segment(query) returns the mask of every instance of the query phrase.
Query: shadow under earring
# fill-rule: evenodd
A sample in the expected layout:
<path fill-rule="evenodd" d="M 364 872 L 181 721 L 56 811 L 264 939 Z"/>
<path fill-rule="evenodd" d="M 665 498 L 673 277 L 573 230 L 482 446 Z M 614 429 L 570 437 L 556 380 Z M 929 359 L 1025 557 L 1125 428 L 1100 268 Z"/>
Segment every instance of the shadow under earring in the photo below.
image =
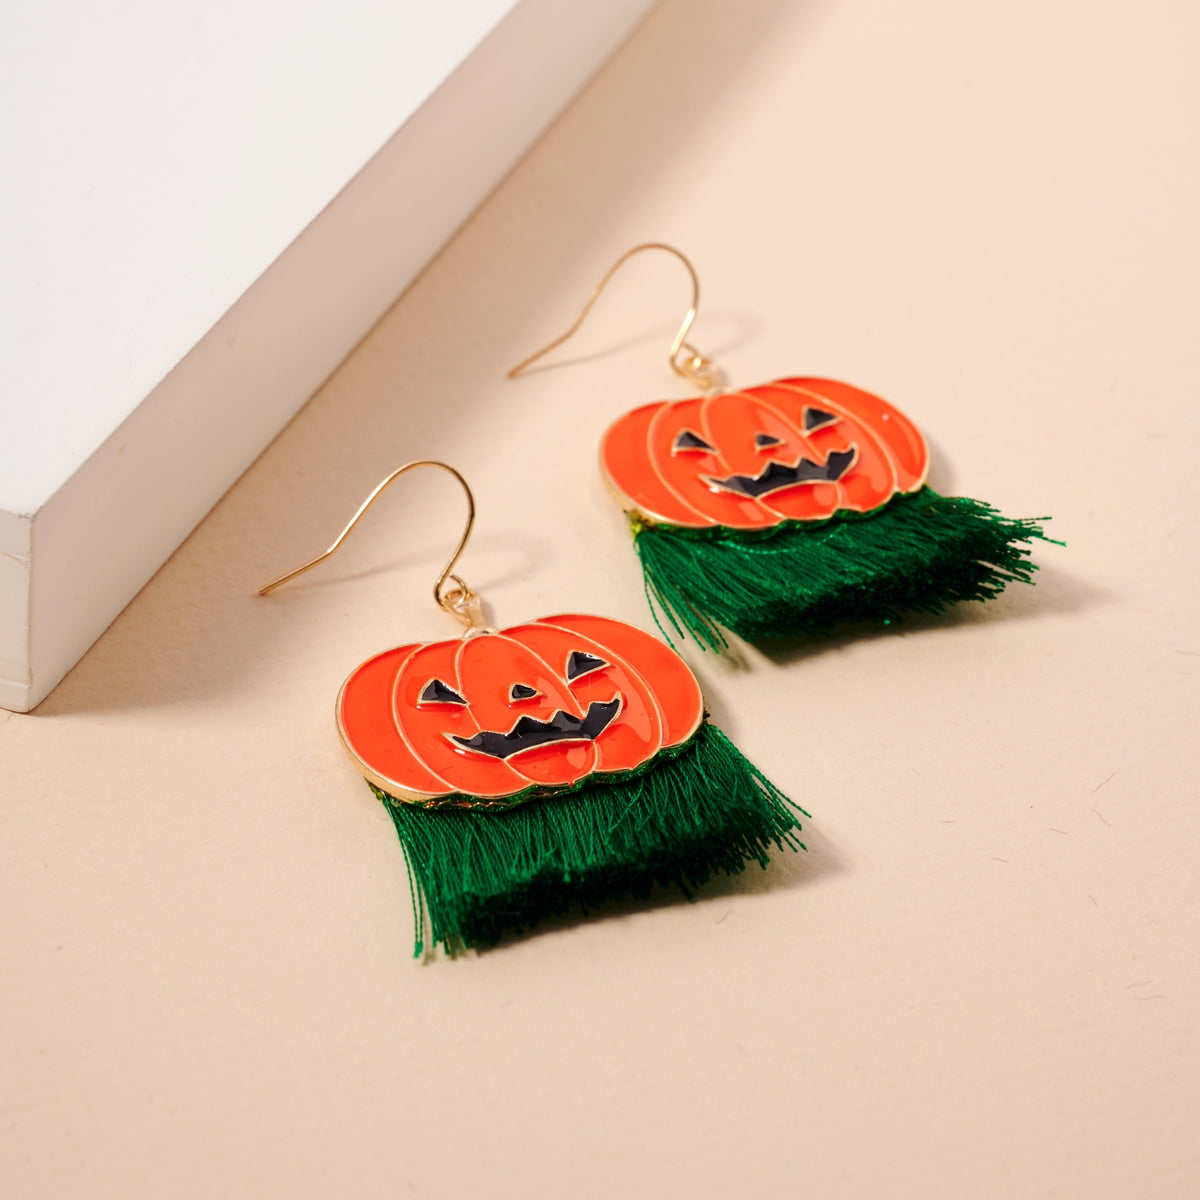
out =
<path fill-rule="evenodd" d="M 700 286 L 692 263 L 673 246 L 649 242 L 625 252 L 602 277 L 569 330 L 508 372 L 513 377 L 575 334 L 615 272 L 632 256 L 646 250 L 664 250 L 682 261 L 692 280 L 693 300 L 670 349 L 671 370 L 700 389 L 696 397 L 648 404 L 622 415 L 603 436 L 599 458 L 605 479 L 630 521 L 655 620 L 711 649 L 724 648 L 726 629 L 751 642 L 778 635 L 824 633 L 845 622 L 889 621 L 906 612 L 939 612 L 959 601 L 992 599 L 1011 581 L 1032 582 L 1029 543 L 1045 536 L 1037 520 L 1010 520 L 988 504 L 968 498 L 941 496 L 926 485 L 929 451 L 917 427 L 889 402 L 853 386 L 827 379 L 796 377 L 735 391 L 722 391 L 723 373 L 685 340 L 697 313 Z"/>
<path fill-rule="evenodd" d="M 388 810 L 404 848 L 413 895 L 416 956 L 423 953 L 428 938 L 448 951 L 494 943 L 505 934 L 529 929 L 548 916 L 624 898 L 647 898 L 657 885 L 677 885 L 688 895 L 715 873 L 739 873 L 750 861 L 765 866 L 770 846 L 799 848 L 797 809 L 707 719 L 699 684 L 683 660 L 655 636 L 615 619 L 574 613 L 545 617 L 499 631 L 484 623 L 479 599 L 453 570 L 470 536 L 476 508 L 466 480 L 448 464 L 426 459 L 399 467 L 376 487 L 326 552 L 261 588 L 265 595 L 334 554 L 379 494 L 400 475 L 419 466 L 434 466 L 454 476 L 468 496 L 468 521 L 458 546 L 433 587 L 435 601 L 465 626 L 457 639 L 404 644 L 371 657 L 349 675 L 336 698 L 336 725 L 351 759 Z"/>

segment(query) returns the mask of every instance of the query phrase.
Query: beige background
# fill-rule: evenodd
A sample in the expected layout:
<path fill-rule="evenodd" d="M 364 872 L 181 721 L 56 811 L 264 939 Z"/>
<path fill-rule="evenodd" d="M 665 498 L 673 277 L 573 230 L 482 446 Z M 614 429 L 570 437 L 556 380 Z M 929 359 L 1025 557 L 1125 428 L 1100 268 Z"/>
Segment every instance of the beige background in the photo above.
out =
<path fill-rule="evenodd" d="M 0 718 L 3 1034 L 0 1172 L 5 1196 L 591 1196 L 1181 1197 L 1198 1195 L 1198 903 L 1196 543 L 1200 285 L 1195 6 L 1173 3 L 670 0 L 652 18 L 34 716 Z M 630 907 L 459 962 L 412 963 L 405 871 L 390 823 L 338 750 L 330 706 L 344 674 L 374 649 L 454 632 L 427 592 L 462 511 L 451 481 L 432 475 L 404 480 L 337 561 L 266 601 L 253 587 L 321 548 L 375 480 L 408 456 L 446 456 L 475 482 L 482 516 L 462 570 L 503 622 L 573 606 L 647 622 L 627 535 L 592 466 L 597 434 L 624 407 L 681 391 L 662 359 L 686 283 L 667 258 L 632 263 L 586 332 L 552 369 L 509 384 L 503 368 L 559 330 L 611 256 L 647 236 L 678 242 L 702 268 L 706 303 L 695 337 L 743 385 L 797 372 L 845 377 L 893 398 L 932 438 L 935 486 L 992 500 L 1013 515 L 1050 514 L 1070 549 L 1043 548 L 1039 586 L 901 630 L 748 656 L 745 668 L 693 655 L 720 724 L 813 815 L 807 855 L 707 891 L 698 903 Z"/>

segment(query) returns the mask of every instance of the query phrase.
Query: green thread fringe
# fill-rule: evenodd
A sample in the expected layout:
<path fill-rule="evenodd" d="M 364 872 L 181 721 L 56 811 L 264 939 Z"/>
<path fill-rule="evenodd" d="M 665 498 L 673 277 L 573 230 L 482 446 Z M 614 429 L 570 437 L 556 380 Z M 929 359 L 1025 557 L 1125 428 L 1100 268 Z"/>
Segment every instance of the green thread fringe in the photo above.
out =
<path fill-rule="evenodd" d="M 622 899 L 648 899 L 656 886 L 677 885 L 688 896 L 715 874 L 736 874 L 752 861 L 766 867 L 770 846 L 799 849 L 797 812 L 808 817 L 748 761 L 718 728 L 704 722 L 682 752 L 655 760 L 650 769 L 613 778 L 598 777 L 592 784 L 569 793 L 504 810 L 422 809 L 397 801 L 372 786 L 392 817 L 406 856 L 414 908 L 415 958 L 439 942 L 450 955 L 463 948 L 495 944 L 503 935 L 532 929 L 541 919 Z"/>
<path fill-rule="evenodd" d="M 870 514 L 841 514 L 823 522 L 786 522 L 767 531 L 742 531 L 721 527 L 698 530 L 631 519 L 649 602 L 660 630 L 671 641 L 659 613 L 680 637 L 691 635 L 701 646 L 717 650 L 727 645 L 722 627 L 751 642 L 772 636 L 825 633 L 844 622 L 896 620 L 903 612 L 937 613 L 962 600 L 986 600 L 998 595 L 1010 581 L 1032 582 L 1029 543 L 1035 538 L 1049 541 L 1037 521 L 1009 519 L 988 504 L 968 498 L 942 497 L 927 487 L 910 496 L 898 497 Z"/>

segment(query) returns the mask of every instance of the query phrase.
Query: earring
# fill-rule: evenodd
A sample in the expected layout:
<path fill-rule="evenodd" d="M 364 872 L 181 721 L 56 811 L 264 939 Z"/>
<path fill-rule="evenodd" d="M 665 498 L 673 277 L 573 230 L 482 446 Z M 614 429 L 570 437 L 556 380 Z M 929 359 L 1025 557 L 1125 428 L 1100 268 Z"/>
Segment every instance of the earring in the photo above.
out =
<path fill-rule="evenodd" d="M 618 418 L 602 437 L 600 459 L 606 481 L 630 521 L 656 623 L 669 639 L 660 612 L 673 631 L 715 651 L 727 645 L 723 628 L 749 641 L 790 633 L 822 633 L 843 622 L 893 620 L 905 611 L 938 612 L 959 601 L 993 599 L 1010 581 L 1032 582 L 1029 542 L 1045 536 L 1036 520 L 1013 520 L 975 499 L 941 496 L 926 485 L 929 455 L 922 435 L 907 417 L 885 400 L 847 384 L 825 379 L 789 378 L 737 391 L 723 391 L 724 373 L 685 340 L 696 317 L 700 293 L 697 272 L 684 254 L 664 243 L 646 243 L 626 251 L 603 275 L 568 331 L 508 371 L 512 378 L 575 335 L 610 280 L 625 262 L 642 251 L 663 250 L 683 262 L 692 282 L 692 302 L 670 347 L 669 366 L 701 394 L 643 405 Z"/>
<path fill-rule="evenodd" d="M 714 874 L 739 872 L 751 861 L 766 865 L 769 846 L 799 848 L 797 809 L 707 718 L 698 682 L 682 659 L 656 637 L 616 619 L 576 614 L 549 616 L 497 631 L 484 621 L 479 598 L 454 571 L 474 527 L 475 500 L 462 474 L 443 462 L 424 460 L 404 464 L 379 483 L 326 552 L 260 588 L 263 596 L 332 556 L 384 489 L 416 467 L 434 467 L 452 474 L 466 494 L 469 515 L 458 545 L 434 585 L 434 601 L 464 625 L 462 635 L 449 640 L 408 643 L 375 655 L 350 673 L 336 699 L 336 724 L 346 751 L 392 817 L 406 857 L 414 905 L 415 957 L 423 954 L 427 936 L 448 951 L 495 943 L 503 934 L 532 928 L 544 917 L 627 897 L 646 899 L 655 885 L 678 884 L 687 895 Z"/>

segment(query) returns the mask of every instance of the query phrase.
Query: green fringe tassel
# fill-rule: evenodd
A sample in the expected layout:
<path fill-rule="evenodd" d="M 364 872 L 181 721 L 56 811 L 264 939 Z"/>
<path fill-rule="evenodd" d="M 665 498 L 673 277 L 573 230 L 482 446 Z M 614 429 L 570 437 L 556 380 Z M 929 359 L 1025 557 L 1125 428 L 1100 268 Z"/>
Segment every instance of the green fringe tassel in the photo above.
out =
<path fill-rule="evenodd" d="M 691 635 L 700 645 L 717 651 L 727 645 L 722 626 L 748 641 L 793 633 L 820 634 L 849 621 L 894 621 L 903 611 L 937 613 L 959 601 L 993 599 L 1010 581 L 1033 582 L 1028 545 L 1035 537 L 1049 542 L 1037 521 L 1008 519 L 988 504 L 968 498 L 942 497 L 927 487 L 910 496 L 898 497 L 869 514 L 841 514 L 824 522 L 788 522 L 764 532 L 719 528 L 696 530 L 632 519 L 636 548 L 642 563 L 647 595 L 660 630 L 671 641 L 659 612 L 679 637 Z"/>
<path fill-rule="evenodd" d="M 656 885 L 678 885 L 688 897 L 714 874 L 737 874 L 751 861 L 766 867 L 770 846 L 799 848 L 797 811 L 806 816 L 747 760 L 718 728 L 705 722 L 680 752 L 655 758 L 647 769 L 598 780 L 566 794 L 503 810 L 419 809 L 372 788 L 391 814 L 407 859 L 414 909 L 416 958 L 424 953 L 427 937 L 451 954 L 463 948 L 495 944 L 503 935 L 531 929 L 542 919 L 620 899 L 648 899 Z"/>

